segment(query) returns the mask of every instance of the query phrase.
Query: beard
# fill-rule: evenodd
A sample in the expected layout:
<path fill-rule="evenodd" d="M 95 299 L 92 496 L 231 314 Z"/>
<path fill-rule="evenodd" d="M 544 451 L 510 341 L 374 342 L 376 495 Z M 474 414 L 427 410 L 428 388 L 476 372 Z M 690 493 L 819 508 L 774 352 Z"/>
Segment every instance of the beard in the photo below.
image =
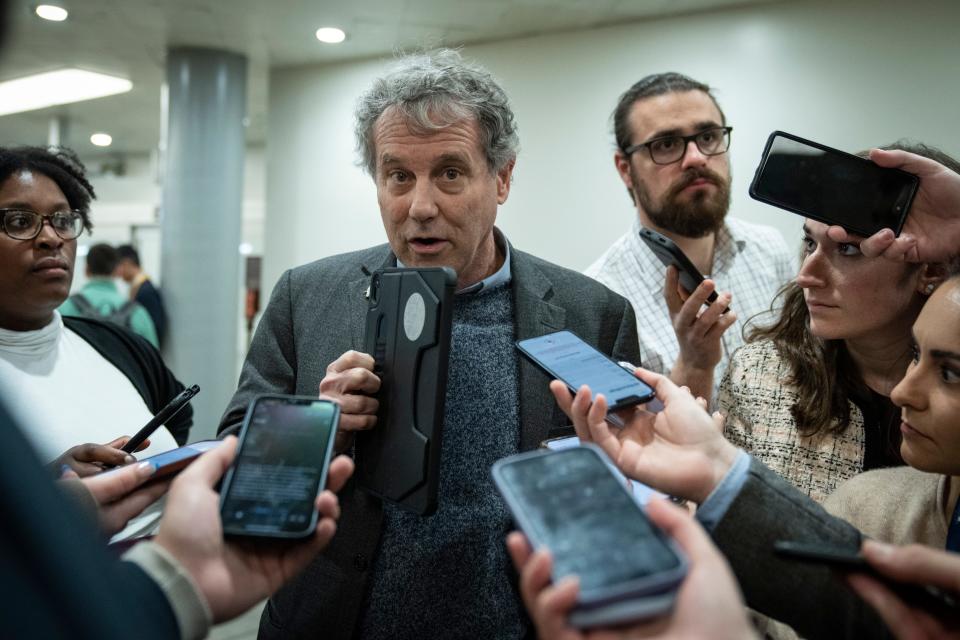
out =
<path fill-rule="evenodd" d="M 630 173 L 633 191 L 638 202 L 653 223 L 658 227 L 685 237 L 700 238 L 715 232 L 721 227 L 729 208 L 730 198 L 730 181 L 708 168 L 690 169 L 663 195 L 659 203 L 655 203 L 631 165 Z M 704 179 L 715 185 L 716 191 L 712 194 L 699 190 L 682 202 L 677 198 L 682 190 L 698 179 Z"/>

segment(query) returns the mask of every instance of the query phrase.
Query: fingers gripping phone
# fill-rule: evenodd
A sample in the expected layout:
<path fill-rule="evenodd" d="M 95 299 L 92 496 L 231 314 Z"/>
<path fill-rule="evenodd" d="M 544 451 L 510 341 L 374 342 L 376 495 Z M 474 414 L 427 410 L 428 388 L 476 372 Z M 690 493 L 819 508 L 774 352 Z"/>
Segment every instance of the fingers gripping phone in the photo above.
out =
<path fill-rule="evenodd" d="M 881 167 L 869 160 L 780 131 L 774 131 L 769 137 L 749 191 L 752 198 L 825 223 L 839 225 L 851 232 L 866 237 L 888 227 L 899 235 L 919 185 L 919 177 L 901 170 Z"/>
<path fill-rule="evenodd" d="M 952 594 L 933 586 L 900 582 L 877 571 L 857 549 L 841 548 L 824 544 L 795 541 L 779 540 L 774 543 L 774 551 L 777 556 L 806 563 L 821 564 L 843 573 L 863 573 L 879 581 L 907 603 L 924 609 L 943 619 L 953 620 L 960 625 L 960 594 Z"/>
<path fill-rule="evenodd" d="M 235 460 L 225 475 L 221 491 L 221 515 L 224 534 L 229 535 L 280 538 L 302 538 L 312 534 L 317 524 L 316 498 L 324 486 L 339 418 L 339 408 L 335 403 L 314 398 L 297 396 L 263 395 L 252 400 L 244 419 Z"/>
<path fill-rule="evenodd" d="M 222 440 L 204 440 L 196 442 L 139 460 L 133 464 L 139 464 L 145 462 L 149 462 L 153 464 L 156 470 L 150 478 L 149 482 L 169 477 L 177 474 L 184 469 L 198 457 L 207 451 L 222 444 Z M 117 473 L 125 467 L 118 467 L 102 472 L 104 476 Z"/>
<path fill-rule="evenodd" d="M 605 454 L 592 444 L 557 451 L 537 450 L 502 459 L 492 467 L 493 479 L 519 526 L 536 549 L 547 548 L 553 556 L 553 582 L 572 575 L 578 576 L 580 584 L 578 602 L 570 617 L 570 623 L 579 627 L 615 625 L 664 613 L 671 608 L 678 587 L 686 574 L 686 561 L 677 546 L 650 521 L 619 478 Z"/>
<path fill-rule="evenodd" d="M 549 375 L 562 381 L 574 393 L 584 384 L 588 384 L 595 399 L 599 393 L 604 395 L 608 404 L 608 411 L 614 411 L 629 406 L 646 402 L 656 397 L 653 389 L 605 355 L 568 330 L 519 341 L 515 344 L 523 355 Z"/>
<path fill-rule="evenodd" d="M 643 227 L 640 232 L 640 237 L 653 252 L 665 267 L 674 266 L 678 271 L 680 284 L 688 293 L 692 293 L 705 279 L 696 267 L 676 244 L 669 238 L 653 230 Z M 707 299 L 706 304 L 712 304 L 718 297 L 717 291 L 713 291 Z"/>

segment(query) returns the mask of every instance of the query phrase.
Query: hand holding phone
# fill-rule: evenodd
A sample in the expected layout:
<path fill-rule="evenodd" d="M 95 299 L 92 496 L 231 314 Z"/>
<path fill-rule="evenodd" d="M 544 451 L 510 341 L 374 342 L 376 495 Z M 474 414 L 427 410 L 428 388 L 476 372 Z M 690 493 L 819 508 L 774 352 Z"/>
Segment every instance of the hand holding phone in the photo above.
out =
<path fill-rule="evenodd" d="M 931 585 L 922 585 L 894 580 L 876 570 L 857 549 L 840 548 L 822 544 L 780 540 L 774 543 L 774 552 L 782 557 L 808 563 L 822 564 L 842 573 L 862 573 L 879 582 L 908 604 L 929 612 L 939 618 L 952 620 L 960 624 L 960 594 L 953 594 Z"/>
<path fill-rule="evenodd" d="M 109 476 L 132 464 L 140 464 L 149 463 L 156 469 L 151 478 L 151 482 L 160 479 L 175 475 L 181 471 L 203 453 L 219 445 L 221 440 L 205 440 L 196 442 L 143 459 L 138 462 L 133 462 L 118 468 L 114 468 L 103 472 L 100 476 Z"/>
<path fill-rule="evenodd" d="M 315 501 L 313 507 L 319 515 L 319 522 L 314 532 L 305 539 L 289 544 L 272 544 L 246 539 L 225 538 L 222 532 L 216 485 L 237 454 L 237 438 L 228 435 L 225 441 L 192 464 L 171 486 L 155 543 L 173 556 L 205 599 L 214 620 L 227 620 L 240 614 L 272 594 L 306 567 L 330 541 L 335 532 L 339 509 L 335 493 L 343 487 L 353 469 L 352 461 L 344 455 L 330 462 L 326 488 Z"/>
<path fill-rule="evenodd" d="M 656 630 L 657 637 L 684 637 L 713 638 L 720 629 L 726 638 L 753 638 L 752 627 L 746 616 L 746 610 L 735 579 L 722 555 L 699 524 L 687 513 L 662 501 L 652 501 L 646 510 L 647 517 L 681 547 L 688 560 L 688 573 L 679 589 L 673 610 L 665 619 L 654 622 L 644 620 L 635 625 L 596 630 L 597 637 L 649 637 L 652 625 Z M 534 553 L 524 535 L 515 531 L 507 537 L 508 550 L 520 575 L 520 590 L 540 638 L 583 638 L 584 634 L 570 626 L 569 617 L 579 595 L 578 586 L 570 581 L 550 582 L 551 558 L 546 550 Z"/>
<path fill-rule="evenodd" d="M 519 341 L 515 344 L 523 355 L 553 378 L 561 380 L 574 394 L 584 384 L 589 385 L 594 394 L 605 394 L 610 412 L 646 402 L 655 396 L 654 390 L 608 357 L 568 330 Z"/>
<path fill-rule="evenodd" d="M 603 453 L 592 444 L 558 451 L 537 450 L 503 459 L 494 464 L 492 472 L 495 483 L 518 524 L 535 548 L 547 548 L 553 556 L 553 579 L 555 583 L 567 576 L 577 576 L 580 583 L 579 602 L 569 617 L 572 625 L 582 627 L 618 624 L 663 613 L 671 608 L 679 584 L 686 574 L 686 563 L 679 549 L 646 516 Z"/>
<path fill-rule="evenodd" d="M 140 446 L 148 437 L 180 411 L 187 406 L 189 402 L 200 390 L 197 384 L 183 390 L 164 407 L 122 447 L 123 452 L 132 453 L 137 451 Z"/>
<path fill-rule="evenodd" d="M 221 516 L 225 535 L 278 538 L 302 538 L 312 535 L 317 525 L 316 499 L 323 488 L 330 462 L 339 418 L 339 406 L 333 402 L 300 396 L 262 395 L 252 400 L 245 415 L 236 456 L 223 481 L 221 492 Z"/>
<path fill-rule="evenodd" d="M 640 231 L 640 238 L 651 250 L 665 267 L 673 266 L 678 270 L 680 286 L 689 293 L 693 293 L 705 279 L 696 267 L 676 244 L 669 238 L 649 228 L 642 227 Z M 715 290 L 707 299 L 706 304 L 711 304 L 718 298 Z"/>

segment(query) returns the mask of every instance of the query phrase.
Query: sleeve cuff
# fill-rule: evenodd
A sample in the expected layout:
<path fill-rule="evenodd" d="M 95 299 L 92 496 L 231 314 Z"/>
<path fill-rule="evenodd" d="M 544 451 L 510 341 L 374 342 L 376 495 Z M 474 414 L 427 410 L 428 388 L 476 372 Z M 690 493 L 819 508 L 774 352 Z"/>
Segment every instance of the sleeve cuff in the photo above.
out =
<path fill-rule="evenodd" d="M 123 555 L 123 559 L 137 564 L 149 577 L 155 581 L 167 598 L 175 616 L 181 637 L 185 640 L 201 639 L 207 636 L 212 623 L 212 615 L 204 598 L 190 577 L 173 556 L 154 542 L 143 542 L 135 546 Z"/>
<path fill-rule="evenodd" d="M 737 454 L 733 464 L 721 481 L 699 507 L 696 512 L 696 518 L 707 531 L 711 532 L 724 517 L 730 506 L 739 494 L 746 480 L 750 464 L 750 457 L 744 450 L 740 449 Z"/>

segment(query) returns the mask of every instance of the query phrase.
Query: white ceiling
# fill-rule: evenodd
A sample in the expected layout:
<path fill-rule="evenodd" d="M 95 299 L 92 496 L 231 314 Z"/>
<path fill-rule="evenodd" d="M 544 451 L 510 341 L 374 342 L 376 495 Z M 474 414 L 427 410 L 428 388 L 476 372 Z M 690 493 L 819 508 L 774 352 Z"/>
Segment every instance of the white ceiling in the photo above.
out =
<path fill-rule="evenodd" d="M 26 113 L 0 117 L 0 144 L 44 144 L 51 117 L 64 115 L 69 125 L 64 142 L 86 157 L 103 155 L 104 151 L 89 144 L 89 135 L 104 130 L 115 138 L 109 153 L 145 152 L 155 148 L 159 132 L 159 106 L 166 48 L 181 45 L 226 49 L 245 54 L 249 59 L 248 142 L 261 144 L 265 137 L 268 71 L 270 67 L 326 63 L 388 54 L 396 49 L 439 44 L 458 45 L 633 21 L 775 0 L 187 0 L 52 0 L 70 10 L 70 18 L 61 24 L 44 21 L 33 15 L 31 0 L 11 0 L 10 35 L 0 66 L 0 81 L 69 65 L 128 77 L 135 85 L 129 94 Z M 348 33 L 348 41 L 339 45 L 323 45 L 313 35 L 319 26 L 339 26 Z"/>

